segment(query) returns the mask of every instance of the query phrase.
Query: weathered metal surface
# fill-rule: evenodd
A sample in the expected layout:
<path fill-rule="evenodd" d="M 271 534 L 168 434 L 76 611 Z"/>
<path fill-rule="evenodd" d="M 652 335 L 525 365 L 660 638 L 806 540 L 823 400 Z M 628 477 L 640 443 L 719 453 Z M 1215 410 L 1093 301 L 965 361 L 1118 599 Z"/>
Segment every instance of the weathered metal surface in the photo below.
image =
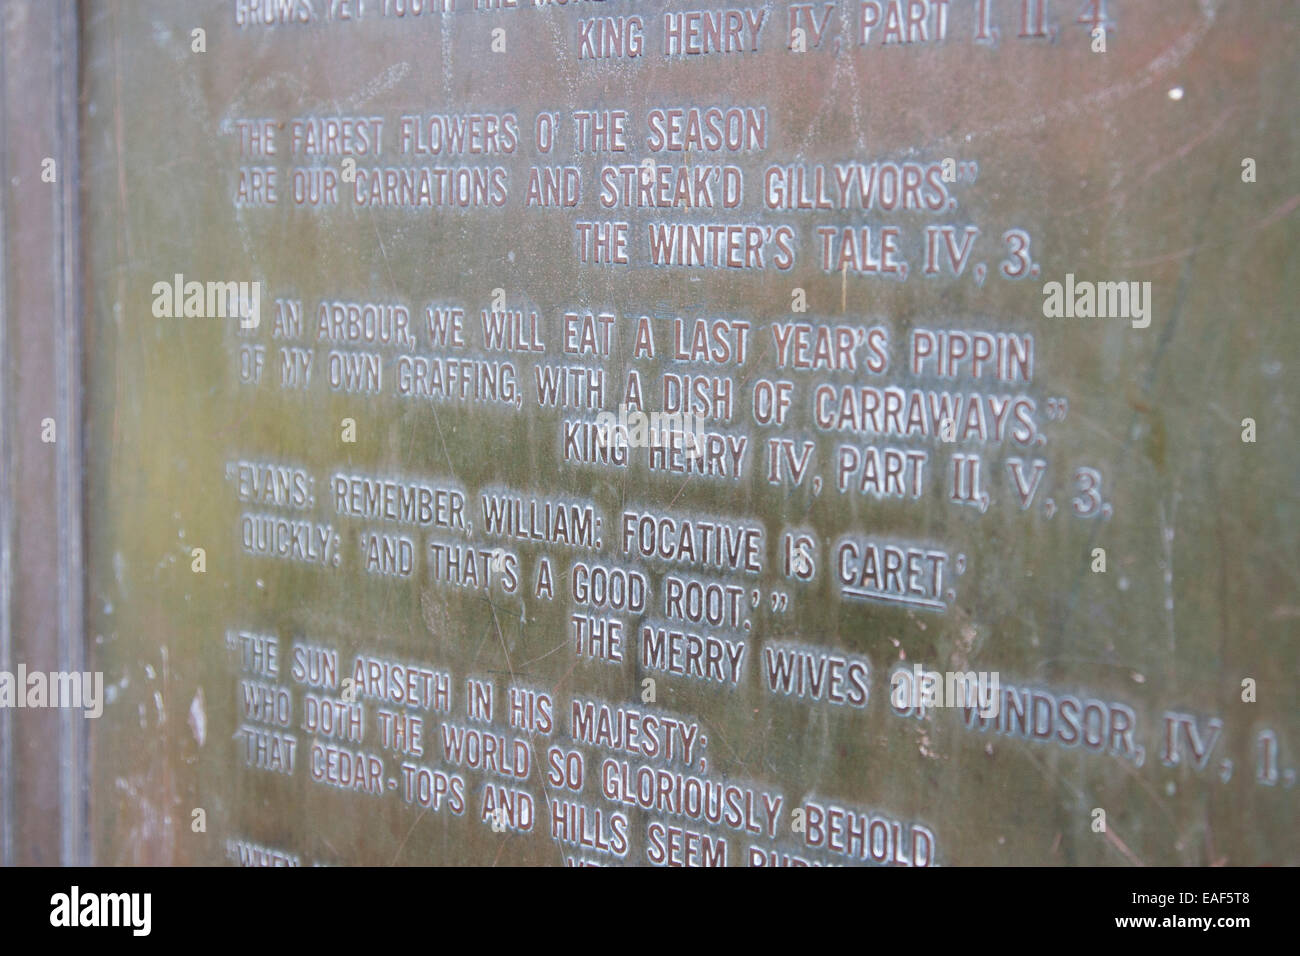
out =
<path fill-rule="evenodd" d="M 104 716 L 93 724 L 92 854 L 99 863 L 854 863 L 973 864 L 1295 863 L 1296 629 L 1295 19 L 1287 4 L 982 2 L 783 5 L 580 3 L 409 13 L 418 3 L 298 3 L 283 23 L 272 4 L 87 3 L 83 20 L 89 650 L 109 689 Z M 597 413 L 620 408 L 634 371 L 648 412 L 663 411 L 664 377 L 694 375 L 706 411 L 704 460 L 599 442 Z M 989 726 L 959 705 L 912 710 L 890 687 L 913 666 L 998 680 Z M 247 282 L 259 322 L 185 314 L 185 282 Z M 1050 317 L 1053 281 L 1079 309 L 1084 283 L 1120 283 L 1135 295 L 1119 317 Z M 657 237 L 693 225 L 705 265 L 655 263 Z M 584 594 L 593 567 L 647 586 L 646 601 Z M 621 638 L 621 661 L 584 643 L 590 619 Z M 493 528 L 487 503 L 520 500 L 517 535 Z M 519 327 L 494 349 L 484 326 L 518 315 Z"/>
<path fill-rule="evenodd" d="M 26 685 L 15 691 L 11 679 L 22 672 L 80 673 L 85 665 L 81 509 L 81 374 L 78 251 L 77 22 L 73 3 L 7 4 L 0 8 L 0 179 L 5 187 L 0 203 L 0 863 L 26 865 L 72 864 L 86 860 L 86 721 L 79 709 L 26 709 Z"/>

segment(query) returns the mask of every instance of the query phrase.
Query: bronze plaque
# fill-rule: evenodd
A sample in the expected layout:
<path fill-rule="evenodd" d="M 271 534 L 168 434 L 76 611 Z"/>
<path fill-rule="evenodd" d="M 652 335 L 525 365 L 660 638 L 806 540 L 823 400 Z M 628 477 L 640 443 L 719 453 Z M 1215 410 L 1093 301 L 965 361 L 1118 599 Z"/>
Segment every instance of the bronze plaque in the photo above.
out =
<path fill-rule="evenodd" d="M 104 674 L 104 713 L 90 725 L 89 843 L 96 863 L 645 865 L 1296 864 L 1297 576 L 1295 9 L 1287 1 L 863 0 L 777 4 L 426 0 L 84 3 L 80 23 L 87 659 Z"/>

